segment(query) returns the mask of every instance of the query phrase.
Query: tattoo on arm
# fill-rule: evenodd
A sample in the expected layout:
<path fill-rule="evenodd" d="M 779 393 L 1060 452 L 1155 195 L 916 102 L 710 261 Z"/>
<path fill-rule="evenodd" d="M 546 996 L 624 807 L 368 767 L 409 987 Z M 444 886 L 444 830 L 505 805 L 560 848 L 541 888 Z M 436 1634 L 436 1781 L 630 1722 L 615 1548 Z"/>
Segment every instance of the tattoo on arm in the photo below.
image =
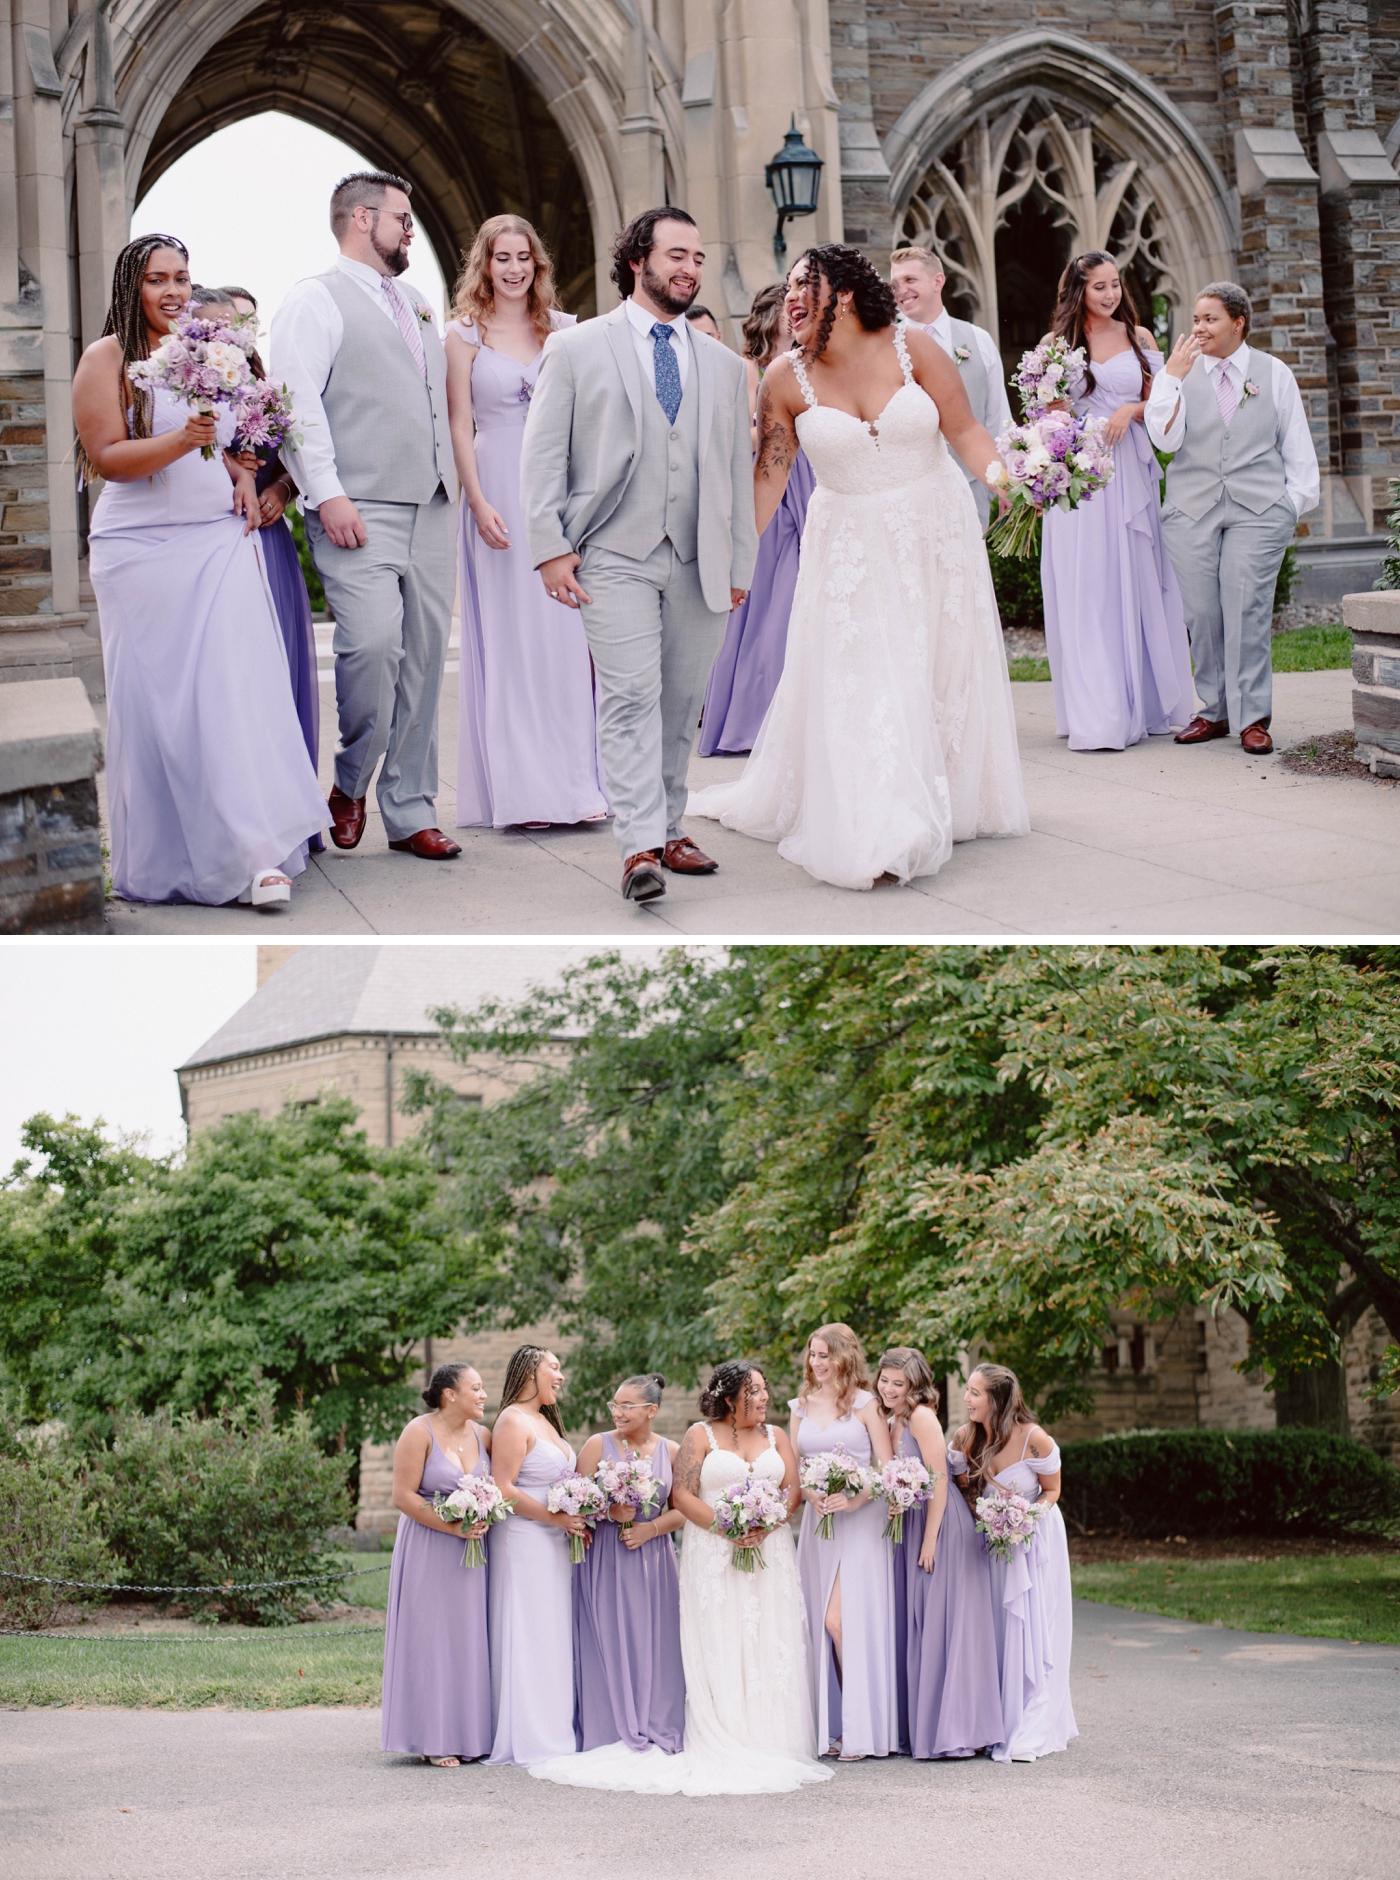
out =
<path fill-rule="evenodd" d="M 688 1431 L 681 1444 L 673 1469 L 673 1486 L 698 1498 L 700 1494 L 700 1479 L 705 1449 L 701 1428 L 695 1426 Z"/>
<path fill-rule="evenodd" d="M 794 432 L 785 417 L 773 410 L 765 387 L 760 385 L 757 419 L 759 436 L 757 468 L 758 475 L 766 475 L 771 471 L 784 476 L 789 472 L 795 460 L 798 446 Z"/>

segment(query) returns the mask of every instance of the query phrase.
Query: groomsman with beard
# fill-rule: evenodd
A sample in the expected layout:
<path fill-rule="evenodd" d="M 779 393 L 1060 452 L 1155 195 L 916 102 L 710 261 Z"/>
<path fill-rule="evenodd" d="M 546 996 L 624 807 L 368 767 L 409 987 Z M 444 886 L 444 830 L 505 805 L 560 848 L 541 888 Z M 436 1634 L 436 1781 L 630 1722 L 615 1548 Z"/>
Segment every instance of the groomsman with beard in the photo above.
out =
<path fill-rule="evenodd" d="M 368 783 L 382 757 L 376 792 L 390 848 L 426 859 L 455 858 L 461 849 L 436 826 L 438 704 L 455 591 L 457 481 L 448 425 L 445 354 L 431 311 L 413 288 L 399 285 L 414 232 L 408 181 L 389 173 L 347 175 L 332 193 L 329 218 L 341 252 L 331 269 L 294 286 L 272 322 L 270 375 L 290 388 L 302 443 L 281 453 L 303 496 L 308 542 L 335 618 L 334 651 L 340 742 L 329 806 L 333 843 L 353 850 L 364 835 Z"/>
<path fill-rule="evenodd" d="M 551 598 L 581 611 L 595 671 L 600 748 L 623 868 L 623 897 L 643 904 L 665 894 L 664 870 L 688 875 L 713 873 L 717 866 L 682 830 L 687 772 L 706 683 L 730 611 L 744 599 L 757 551 L 746 374 L 742 360 L 684 318 L 699 292 L 704 255 L 697 226 L 685 211 L 669 207 L 642 213 L 613 242 L 613 277 L 623 301 L 614 311 L 549 336 L 524 430 L 520 485 L 531 557 Z"/>
<path fill-rule="evenodd" d="M 909 323 L 921 326 L 956 363 L 975 418 L 995 440 L 1012 420 L 1004 368 L 995 339 L 984 329 L 952 317 L 944 306 L 941 293 L 947 277 L 938 256 L 927 249 L 911 246 L 897 249 L 891 253 L 890 285 L 897 305 Z M 982 478 L 985 465 L 973 470 L 963 465 L 985 533 L 990 518 L 990 493 Z"/>

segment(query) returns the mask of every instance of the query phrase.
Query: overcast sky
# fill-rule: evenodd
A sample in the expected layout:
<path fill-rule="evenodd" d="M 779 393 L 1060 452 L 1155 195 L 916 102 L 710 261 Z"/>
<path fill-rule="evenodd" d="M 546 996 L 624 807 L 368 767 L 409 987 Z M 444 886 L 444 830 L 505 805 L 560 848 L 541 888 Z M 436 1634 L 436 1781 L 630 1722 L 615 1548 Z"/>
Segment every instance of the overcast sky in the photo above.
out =
<path fill-rule="evenodd" d="M 41 1109 L 57 1116 L 72 1112 L 88 1123 L 100 1115 L 116 1130 L 150 1133 L 152 1150 L 166 1150 L 185 1141 L 175 1069 L 256 991 L 256 946 L 253 942 L 217 943 L 107 940 L 99 942 L 5 942 L 0 1000 L 0 1173 L 6 1173 L 22 1150 L 18 1133 L 23 1120 Z"/>
<path fill-rule="evenodd" d="M 131 236 L 152 232 L 172 234 L 189 248 L 193 279 L 209 286 L 243 284 L 257 297 L 264 330 L 289 288 L 300 278 L 328 269 L 337 251 L 327 220 L 330 191 L 347 171 L 375 167 L 362 154 L 325 133 L 279 112 L 267 112 L 245 120 L 210 136 L 168 169 L 135 208 Z M 413 242 L 408 278 L 441 316 L 444 304 L 444 280 L 425 233 L 419 230 Z"/>

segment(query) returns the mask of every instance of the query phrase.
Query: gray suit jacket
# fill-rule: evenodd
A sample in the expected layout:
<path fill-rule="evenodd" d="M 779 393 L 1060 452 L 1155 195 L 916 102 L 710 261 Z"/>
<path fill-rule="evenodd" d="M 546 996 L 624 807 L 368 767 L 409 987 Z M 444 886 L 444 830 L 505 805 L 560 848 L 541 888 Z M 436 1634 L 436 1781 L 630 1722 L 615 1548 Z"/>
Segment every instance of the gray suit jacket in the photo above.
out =
<path fill-rule="evenodd" d="M 533 567 L 569 552 L 581 552 L 589 536 L 626 502 L 634 466 L 641 453 L 642 398 L 655 396 L 654 386 L 646 385 L 623 305 L 608 314 L 553 333 L 547 340 L 525 427 L 521 467 L 521 495 Z M 746 377 L 742 361 L 724 346 L 690 328 L 699 403 L 699 455 L 698 568 L 705 604 L 714 612 L 729 613 L 731 588 L 748 588 L 757 551 Z"/>

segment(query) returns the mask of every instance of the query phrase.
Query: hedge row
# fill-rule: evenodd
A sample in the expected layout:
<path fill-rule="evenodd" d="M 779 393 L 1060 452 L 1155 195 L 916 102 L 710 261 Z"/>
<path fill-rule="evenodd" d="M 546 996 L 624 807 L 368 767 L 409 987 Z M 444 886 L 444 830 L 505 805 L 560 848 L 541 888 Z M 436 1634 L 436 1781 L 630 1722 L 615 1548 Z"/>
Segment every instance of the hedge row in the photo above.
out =
<path fill-rule="evenodd" d="M 1400 1529 L 1400 1471 L 1355 1440 L 1308 1428 L 1253 1433 L 1195 1430 L 1152 1432 L 1063 1444 L 1062 1508 L 1072 1532 L 1118 1533 L 1149 1538 L 1183 1535 L 1189 1538 L 1240 1534 L 1309 1536 L 1355 1534 L 1381 1535 Z"/>

